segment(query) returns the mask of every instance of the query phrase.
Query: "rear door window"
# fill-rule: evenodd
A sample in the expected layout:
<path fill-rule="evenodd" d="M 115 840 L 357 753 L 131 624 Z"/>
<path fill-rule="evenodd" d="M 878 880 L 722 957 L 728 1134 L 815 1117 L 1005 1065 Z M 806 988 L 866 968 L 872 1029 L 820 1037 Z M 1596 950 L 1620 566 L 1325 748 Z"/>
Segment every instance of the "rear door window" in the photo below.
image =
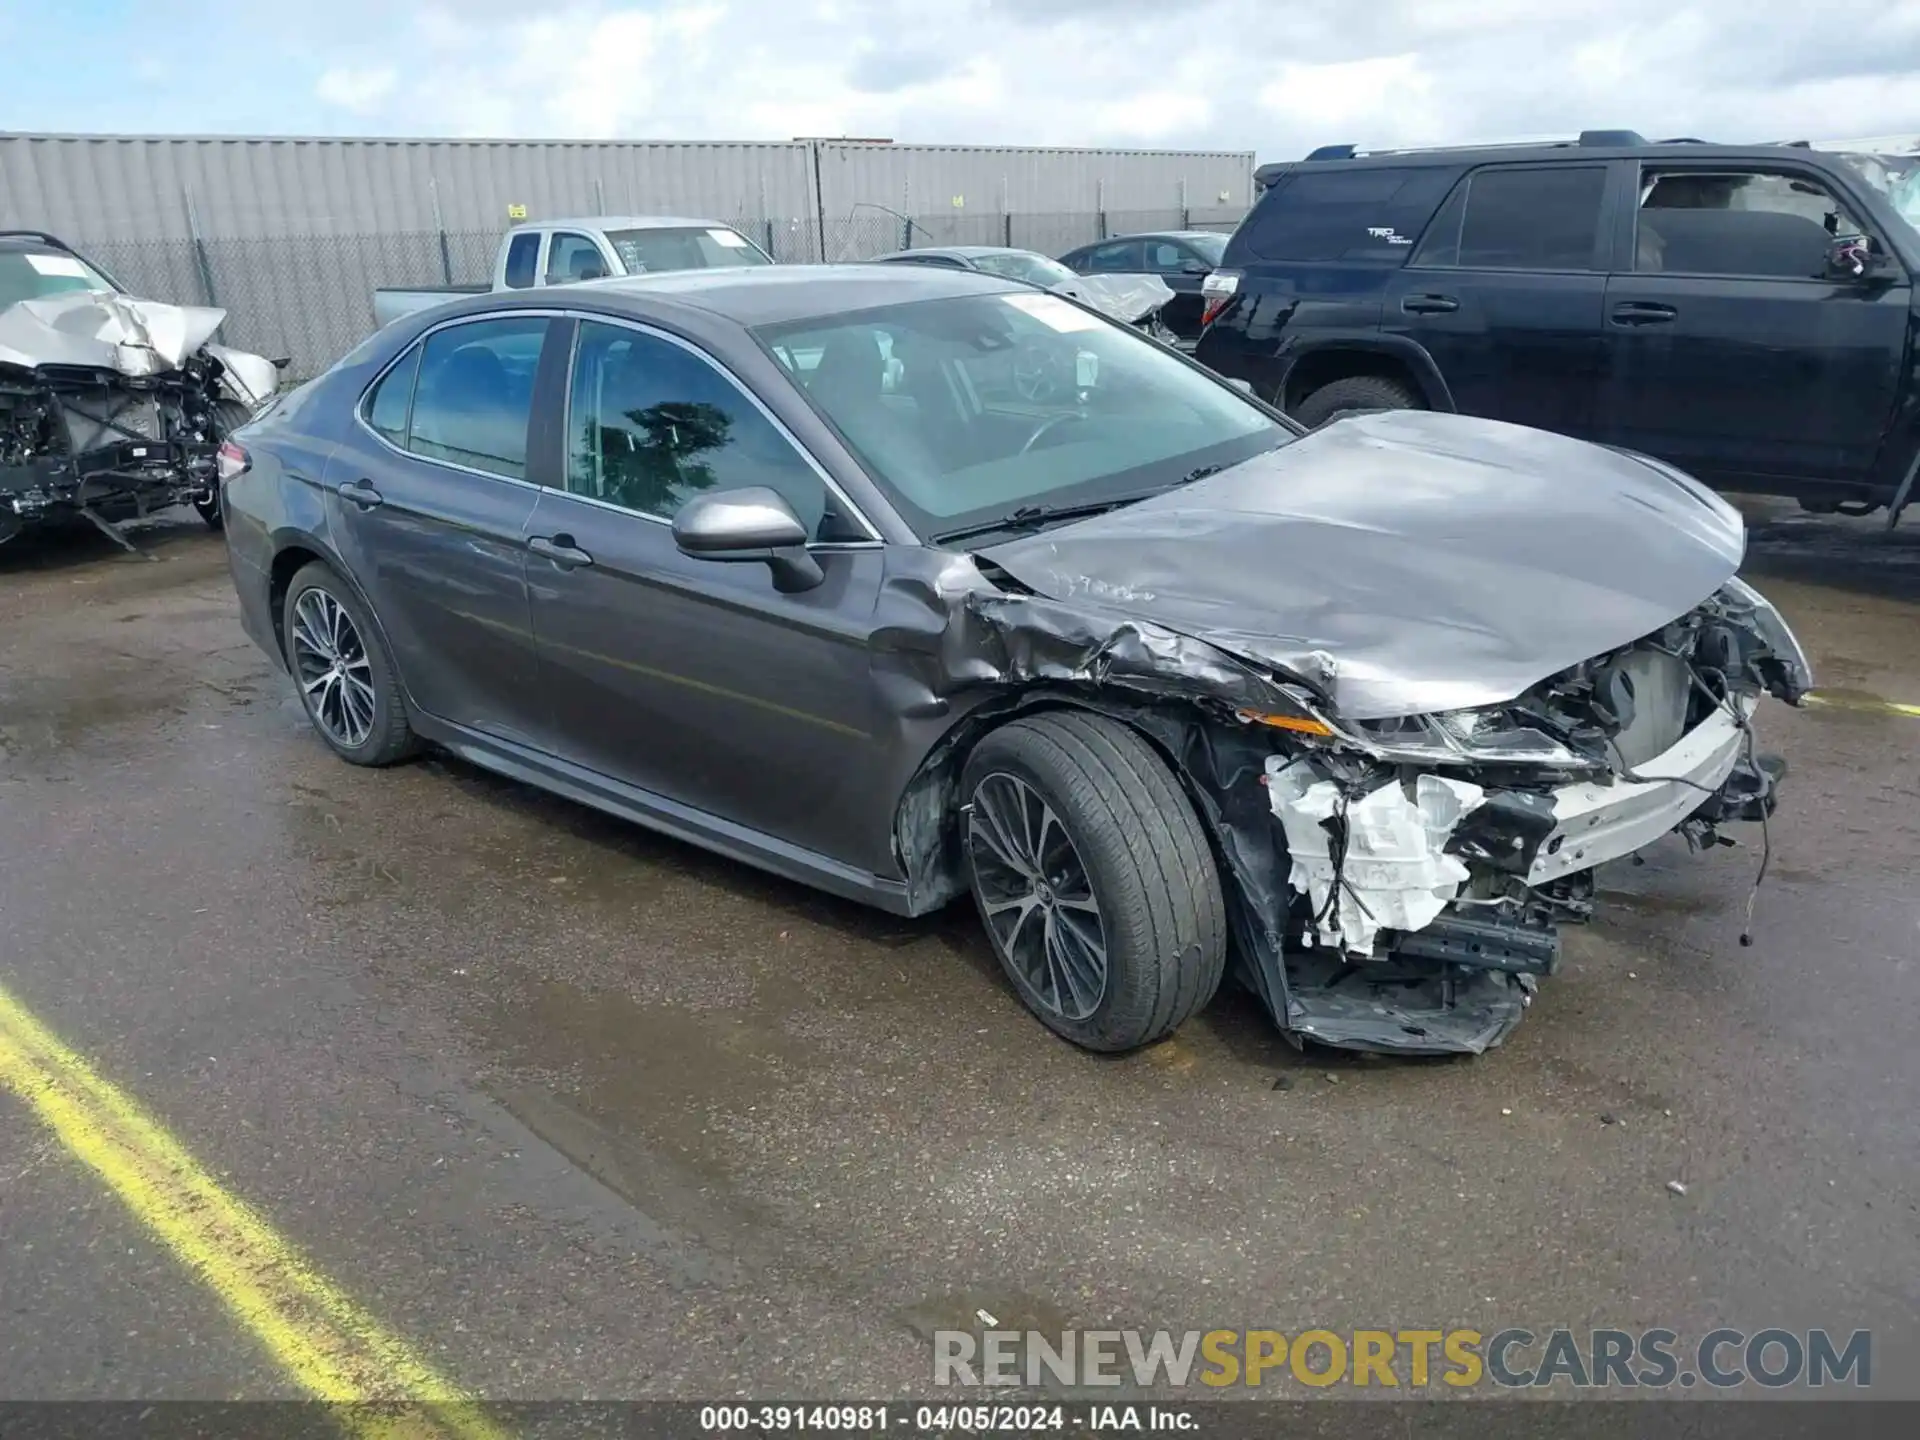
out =
<path fill-rule="evenodd" d="M 1282 261 L 1341 261 L 1380 260 L 1404 264 L 1411 247 L 1458 172 L 1444 167 L 1368 167 L 1297 171 L 1264 195 L 1236 238 L 1255 258 Z"/>
<path fill-rule="evenodd" d="M 423 343 L 406 447 L 415 455 L 511 478 L 525 479 L 528 432 L 536 373 L 549 322 L 545 317 L 511 317 L 468 322 L 432 332 Z"/>
<path fill-rule="evenodd" d="M 507 288 L 530 288 L 535 282 L 541 235 L 537 232 L 523 232 L 514 236 L 509 243 L 504 277 Z"/>
<path fill-rule="evenodd" d="M 1598 269 L 1600 226 L 1607 172 L 1603 165 L 1569 165 L 1531 168 L 1507 167 L 1477 170 L 1459 185 L 1435 218 L 1413 263 L 1419 266 L 1477 269 L 1564 271 Z"/>

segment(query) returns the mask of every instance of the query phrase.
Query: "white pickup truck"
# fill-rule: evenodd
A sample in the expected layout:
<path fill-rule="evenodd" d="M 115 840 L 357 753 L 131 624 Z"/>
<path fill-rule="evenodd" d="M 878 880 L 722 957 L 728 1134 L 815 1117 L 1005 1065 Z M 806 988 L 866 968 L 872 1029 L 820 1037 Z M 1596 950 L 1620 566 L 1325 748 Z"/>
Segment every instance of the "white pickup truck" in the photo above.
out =
<path fill-rule="evenodd" d="M 653 215 L 546 220 L 514 226 L 501 240 L 491 285 L 376 289 L 372 298 L 375 323 L 382 328 L 403 316 L 471 294 L 563 284 L 604 277 L 692 269 L 774 264 L 766 252 L 729 225 L 707 220 Z"/>

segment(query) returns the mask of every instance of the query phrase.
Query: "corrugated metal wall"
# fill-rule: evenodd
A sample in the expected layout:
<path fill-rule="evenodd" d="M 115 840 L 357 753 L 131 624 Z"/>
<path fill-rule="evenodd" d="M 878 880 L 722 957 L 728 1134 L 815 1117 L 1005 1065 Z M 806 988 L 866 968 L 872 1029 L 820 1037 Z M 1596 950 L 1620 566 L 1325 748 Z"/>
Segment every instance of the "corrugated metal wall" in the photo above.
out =
<path fill-rule="evenodd" d="M 94 239 L 228 238 L 490 229 L 506 224 L 509 205 L 524 205 L 532 218 L 565 213 L 669 213 L 784 220 L 816 218 L 811 143 L 580 142 L 183 137 L 104 137 L 0 134 L 0 227 L 31 226 Z M 1029 214 L 1245 206 L 1250 200 L 1252 154 L 863 144 L 822 141 L 820 151 L 821 207 L 832 221 L 865 201 L 912 213 Z"/>
<path fill-rule="evenodd" d="M 377 287 L 485 283 L 511 206 L 524 206 L 530 220 L 567 214 L 682 213 L 734 223 L 784 262 L 858 259 L 916 243 L 1013 244 L 1056 254 L 1108 234 L 1192 224 L 1230 225 L 1251 201 L 1252 154 L 881 145 L 857 142 L 705 143 L 0 135 L 0 228 L 45 228 L 74 243 L 134 291 L 154 298 L 226 308 L 225 342 L 293 360 L 296 375 L 313 374 L 362 338 L 372 326 L 371 295 Z"/>
<path fill-rule="evenodd" d="M 1173 152 L 823 143 L 821 147 L 821 180 L 829 218 L 854 202 L 879 202 L 910 213 L 932 213 L 951 208 L 990 215 L 1160 209 L 1249 203 L 1253 155 L 1246 153 Z"/>
<path fill-rule="evenodd" d="M 0 135 L 0 228 L 30 226 L 93 239 L 236 238 L 504 228 L 510 205 L 525 205 L 532 217 L 573 213 L 687 213 L 718 216 L 805 217 L 813 212 L 808 147 L 796 144 L 105 137 Z"/>

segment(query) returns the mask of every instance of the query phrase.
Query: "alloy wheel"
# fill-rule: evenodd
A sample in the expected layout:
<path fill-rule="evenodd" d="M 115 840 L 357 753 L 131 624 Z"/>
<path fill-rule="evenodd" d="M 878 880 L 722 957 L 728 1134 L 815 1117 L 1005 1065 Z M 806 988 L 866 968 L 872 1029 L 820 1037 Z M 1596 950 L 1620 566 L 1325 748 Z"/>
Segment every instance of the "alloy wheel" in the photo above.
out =
<path fill-rule="evenodd" d="M 295 675 L 311 718 L 324 734 L 340 747 L 351 750 L 364 746 L 372 734 L 376 712 L 372 667 L 361 636 L 351 616 L 332 594 L 314 587 L 300 594 L 294 605 L 291 635 Z"/>
<path fill-rule="evenodd" d="M 1040 1005 L 1070 1021 L 1086 1020 L 1100 1006 L 1108 984 L 1108 958 L 1100 910 L 1085 866 L 1065 828 L 1046 801 L 1025 781 L 1001 771 L 984 777 L 975 790 L 968 812 L 968 843 L 978 901 L 997 948 Z"/>

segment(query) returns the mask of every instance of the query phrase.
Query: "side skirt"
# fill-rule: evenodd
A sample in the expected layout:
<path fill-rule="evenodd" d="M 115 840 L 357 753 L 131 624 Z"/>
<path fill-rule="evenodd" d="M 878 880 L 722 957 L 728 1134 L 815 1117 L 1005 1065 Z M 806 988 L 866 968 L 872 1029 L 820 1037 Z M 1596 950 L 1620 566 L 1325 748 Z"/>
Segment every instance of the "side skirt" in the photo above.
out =
<path fill-rule="evenodd" d="M 475 765 L 781 877 L 904 917 L 914 913 L 906 884 L 865 872 L 815 852 L 730 822 L 549 755 L 414 711 L 409 718 L 417 734 Z"/>

